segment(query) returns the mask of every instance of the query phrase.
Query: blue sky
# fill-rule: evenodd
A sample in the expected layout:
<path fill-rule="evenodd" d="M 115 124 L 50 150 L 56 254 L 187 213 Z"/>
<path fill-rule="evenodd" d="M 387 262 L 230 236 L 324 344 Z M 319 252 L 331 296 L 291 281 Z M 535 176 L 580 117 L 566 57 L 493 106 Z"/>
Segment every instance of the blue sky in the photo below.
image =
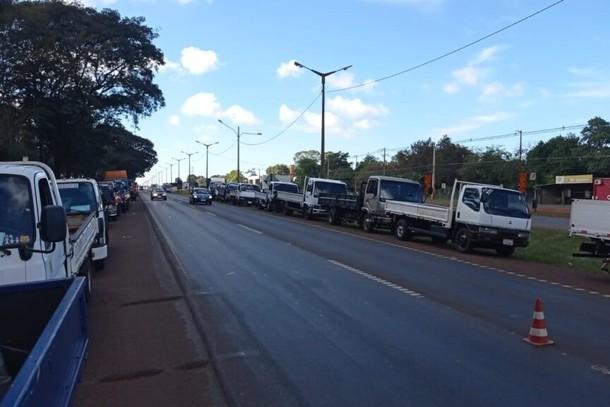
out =
<path fill-rule="evenodd" d="M 264 132 L 262 136 L 242 136 L 242 142 L 257 143 L 278 133 L 317 96 L 320 79 L 307 71 L 297 69 L 289 62 L 295 59 L 321 72 L 352 64 L 353 68 L 327 81 L 328 91 L 394 73 L 478 38 L 553 2 L 549 0 L 353 0 L 313 1 L 139 0 L 86 0 L 87 5 L 116 8 L 125 16 L 145 16 L 147 24 L 158 30 L 157 45 L 163 50 L 167 62 L 155 79 L 165 93 L 166 107 L 143 120 L 137 133 L 154 141 L 160 162 L 151 173 L 167 167 L 173 157 L 182 158 L 181 151 L 201 151 L 191 160 L 195 175 L 205 174 L 204 149 L 194 141 L 220 142 L 209 150 L 218 153 L 230 148 L 220 156 L 210 155 L 210 174 L 223 174 L 235 168 L 236 157 L 235 136 L 217 122 L 218 118 L 245 131 Z M 410 73 L 358 89 L 327 94 L 326 150 L 348 152 L 353 156 L 380 149 L 404 147 L 419 139 L 447 134 L 456 141 L 513 132 L 579 124 L 596 115 L 610 120 L 610 3 L 606 0 L 567 0 L 543 14 L 464 51 Z M 275 163 L 290 164 L 296 151 L 320 148 L 320 100 L 283 135 L 265 145 L 241 147 L 241 169 L 262 168 Z M 513 151 L 519 143 L 516 137 L 492 141 Z M 524 137 L 525 146 L 555 134 Z M 480 148 L 493 142 L 467 143 Z M 183 178 L 188 168 L 184 160 L 180 171 Z"/>

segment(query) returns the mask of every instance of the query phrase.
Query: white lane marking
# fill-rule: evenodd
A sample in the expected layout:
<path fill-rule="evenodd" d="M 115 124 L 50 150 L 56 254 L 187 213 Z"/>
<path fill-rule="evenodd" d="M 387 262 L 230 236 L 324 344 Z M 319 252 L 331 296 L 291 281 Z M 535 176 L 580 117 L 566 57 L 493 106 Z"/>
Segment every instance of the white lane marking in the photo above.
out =
<path fill-rule="evenodd" d="M 207 211 L 206 212 L 207 214 L 214 217 L 217 217 L 217 215 L 211 212 Z"/>
<path fill-rule="evenodd" d="M 242 224 L 236 224 L 239 226 L 245 229 L 258 234 L 263 234 L 263 232 L 244 225 Z"/>
<path fill-rule="evenodd" d="M 337 266 L 364 277 L 396 290 L 414 297 L 419 298 L 423 297 L 423 295 L 415 291 L 411 290 L 407 288 L 383 279 L 355 268 L 332 259 L 328 259 L 329 262 Z"/>

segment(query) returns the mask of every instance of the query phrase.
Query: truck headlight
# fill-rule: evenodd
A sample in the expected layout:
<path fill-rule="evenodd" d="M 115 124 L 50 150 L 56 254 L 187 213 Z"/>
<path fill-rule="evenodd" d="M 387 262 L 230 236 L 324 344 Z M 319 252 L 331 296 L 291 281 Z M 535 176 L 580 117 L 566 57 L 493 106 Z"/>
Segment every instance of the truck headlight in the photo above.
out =
<path fill-rule="evenodd" d="M 527 232 L 519 232 L 518 234 L 518 238 L 527 239 L 529 237 L 529 233 Z"/>
<path fill-rule="evenodd" d="M 491 234 L 495 235 L 498 234 L 498 230 L 493 228 L 484 227 L 480 227 L 479 230 L 480 233 Z"/>

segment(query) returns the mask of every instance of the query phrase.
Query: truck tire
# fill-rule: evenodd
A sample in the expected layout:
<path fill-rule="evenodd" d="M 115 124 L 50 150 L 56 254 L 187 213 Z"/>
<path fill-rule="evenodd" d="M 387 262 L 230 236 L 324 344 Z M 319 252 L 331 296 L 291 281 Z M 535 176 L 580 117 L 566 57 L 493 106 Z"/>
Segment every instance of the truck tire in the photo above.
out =
<path fill-rule="evenodd" d="M 410 240 L 412 237 L 411 233 L 408 228 L 408 224 L 407 220 L 403 218 L 404 219 L 399 219 L 394 229 L 395 229 L 395 234 L 398 239 L 403 241 Z"/>
<path fill-rule="evenodd" d="M 86 278 L 85 289 L 85 296 L 88 303 L 90 299 L 92 291 L 91 270 L 91 264 L 92 262 L 91 257 L 87 257 L 84 262 L 79 271 L 78 275 Z"/>
<path fill-rule="evenodd" d="M 372 233 L 374 228 L 374 224 L 369 214 L 365 214 L 362 220 L 362 229 L 367 233 Z"/>
<path fill-rule="evenodd" d="M 495 250 L 498 255 L 504 257 L 509 257 L 513 254 L 515 250 L 515 246 L 508 246 L 500 245 L 502 246 L 497 246 Z"/>
<path fill-rule="evenodd" d="M 283 205 L 282 208 L 282 213 L 286 216 L 292 215 L 292 211 L 293 210 L 289 209 L 288 205 Z"/>
<path fill-rule="evenodd" d="M 460 252 L 465 253 L 470 253 L 472 250 L 472 240 L 470 232 L 466 227 L 460 227 L 457 231 L 453 240 L 456 247 Z"/>
<path fill-rule="evenodd" d="M 337 225 L 340 223 L 340 219 L 338 215 L 337 217 L 337 211 L 334 209 L 330 209 L 328 213 L 328 223 L 331 225 Z"/>
<path fill-rule="evenodd" d="M 311 219 L 311 214 L 309 208 L 306 206 L 304 206 L 302 210 L 302 214 L 304 219 L 307 220 Z"/>

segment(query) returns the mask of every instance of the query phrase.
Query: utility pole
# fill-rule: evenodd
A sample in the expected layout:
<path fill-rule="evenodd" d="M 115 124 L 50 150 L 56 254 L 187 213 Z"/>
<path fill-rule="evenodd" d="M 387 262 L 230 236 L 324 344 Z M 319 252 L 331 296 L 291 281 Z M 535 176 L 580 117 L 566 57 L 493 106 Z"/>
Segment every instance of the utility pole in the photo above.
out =
<path fill-rule="evenodd" d="M 240 179 L 240 139 L 241 135 L 262 135 L 262 132 L 241 132 L 240 130 L 240 126 L 237 127 L 237 130 L 228 125 L 220 119 L 218 119 L 218 122 L 231 130 L 236 134 L 237 138 L 237 180 L 238 184 L 241 180 Z"/>
<path fill-rule="evenodd" d="M 191 183 L 189 180 L 191 173 L 192 175 L 191 160 L 191 156 L 196 154 L 199 152 L 188 153 L 184 151 L 180 151 L 184 154 L 188 156 L 188 167 L 187 184 L 189 185 L 189 189 L 192 187 Z"/>
<path fill-rule="evenodd" d="M 209 178 L 208 175 L 208 169 L 209 147 L 213 145 L 217 144 L 220 142 L 216 142 L 208 144 L 203 143 L 197 140 L 196 139 L 196 143 L 200 144 L 206 147 L 206 183 L 207 183 Z"/>
<path fill-rule="evenodd" d="M 521 163 L 522 159 L 522 130 L 520 130 L 518 131 L 519 135 L 519 160 Z"/>
<path fill-rule="evenodd" d="M 383 163 L 384 161 L 383 170 L 383 175 L 387 174 L 386 173 L 386 149 L 384 146 L 383 151 Z"/>
<path fill-rule="evenodd" d="M 294 65 L 300 68 L 304 68 L 317 75 L 321 78 L 322 92 L 322 105 L 321 128 L 321 142 L 320 161 L 321 159 L 320 168 L 320 176 L 323 177 L 325 164 L 325 89 L 326 77 L 334 74 L 340 71 L 344 71 L 350 68 L 352 65 L 347 66 L 333 71 L 325 72 L 324 73 L 310 68 L 294 60 Z M 328 167 L 326 171 L 328 177 Z"/>
<path fill-rule="evenodd" d="M 176 172 L 178 172 L 177 177 L 181 179 L 180 176 L 180 162 L 186 158 L 176 159 L 178 158 L 171 158 L 176 161 L 177 161 L 177 164 L 178 168 L 177 166 L 178 171 Z"/>

